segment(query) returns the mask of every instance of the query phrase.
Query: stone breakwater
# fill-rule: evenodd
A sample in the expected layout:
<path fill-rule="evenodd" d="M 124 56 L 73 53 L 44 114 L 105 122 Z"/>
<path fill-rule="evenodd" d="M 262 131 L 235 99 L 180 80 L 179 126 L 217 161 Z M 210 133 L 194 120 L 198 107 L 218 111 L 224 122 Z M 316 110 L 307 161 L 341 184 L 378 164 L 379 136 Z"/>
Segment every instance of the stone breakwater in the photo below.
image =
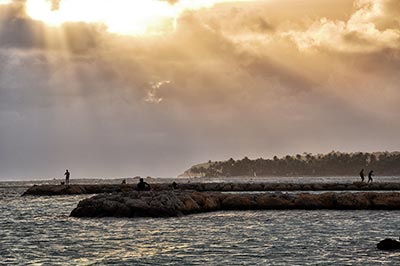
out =
<path fill-rule="evenodd" d="M 222 183 L 178 183 L 178 190 L 211 191 L 296 191 L 393 191 L 400 190 L 400 183 L 371 183 L 369 184 L 360 182 L 348 183 L 311 183 L 307 184 L 289 183 Z M 62 195 L 85 194 L 93 194 L 119 192 L 126 192 L 134 190 L 137 184 L 128 184 L 124 185 L 112 184 L 100 184 L 80 185 L 76 184 L 67 186 L 65 185 L 46 185 L 34 186 L 28 189 L 23 195 L 47 195 Z M 156 191 L 167 190 L 172 190 L 172 185 L 164 183 L 150 183 L 152 190 Z"/>
<path fill-rule="evenodd" d="M 35 185 L 31 187 L 23 193 L 23 196 L 31 195 L 40 196 L 65 195 L 93 194 L 108 193 L 119 192 L 132 191 L 137 186 L 131 185 L 105 184 L 87 184 L 81 185 L 75 184 L 73 185 Z"/>
<path fill-rule="evenodd" d="M 171 217 L 204 212 L 231 210 L 258 210 L 281 209 L 303 209 L 308 210 L 321 209 L 344 210 L 380 209 L 389 210 L 400 210 L 400 193 L 380 193 L 370 192 L 348 193 L 338 193 L 330 192 L 319 194 L 300 193 L 302 194 L 278 193 L 236 194 L 213 192 L 181 191 L 138 192 L 134 191 L 132 192 L 127 192 L 107 194 L 101 194 L 81 201 L 75 209 L 71 212 L 71 216 L 76 217 Z"/>

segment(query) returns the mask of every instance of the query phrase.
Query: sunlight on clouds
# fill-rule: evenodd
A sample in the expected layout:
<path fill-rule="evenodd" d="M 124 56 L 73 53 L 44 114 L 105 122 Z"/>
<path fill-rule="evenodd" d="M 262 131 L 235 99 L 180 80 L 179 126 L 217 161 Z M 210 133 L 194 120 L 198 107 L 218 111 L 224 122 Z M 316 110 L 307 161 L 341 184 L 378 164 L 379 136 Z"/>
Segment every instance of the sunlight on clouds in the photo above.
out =
<path fill-rule="evenodd" d="M 342 21 L 338 20 L 334 21 L 326 18 L 322 18 L 318 21 L 313 23 L 306 31 L 290 31 L 282 33 L 282 35 L 291 38 L 297 45 L 299 49 L 304 50 L 316 47 L 325 47 L 336 50 L 347 51 L 371 52 L 387 48 L 395 48 L 399 47 L 400 33 L 398 29 L 392 28 L 379 28 L 377 23 L 385 18 L 387 20 L 396 20 L 396 17 L 388 18 L 384 11 L 384 6 L 392 0 L 360 0 L 355 3 L 357 9 L 351 16 L 348 21 Z"/>
<path fill-rule="evenodd" d="M 150 83 L 151 89 L 147 91 L 147 94 L 145 98 L 144 99 L 145 102 L 149 103 L 156 104 L 160 103 L 163 99 L 163 98 L 157 96 L 158 90 L 165 85 L 172 83 L 168 80 L 164 81 L 156 82 L 152 82 Z"/>
<path fill-rule="evenodd" d="M 154 175 L 165 175 L 186 167 L 189 160 L 269 155 L 305 151 L 322 152 L 326 147 L 349 150 L 399 149 L 400 117 L 400 0 L 357 0 L 353 6 L 350 0 L 268 0 L 242 4 L 218 4 L 230 1 L 150 0 L 14 0 L 11 5 L 0 5 L 0 128 L 1 136 L 0 169 L 11 175 L 32 174 L 32 168 L 42 172 L 44 162 L 52 161 L 44 174 L 50 176 L 68 162 L 75 169 L 80 168 L 98 176 L 121 175 L 152 169 Z M 382 140 L 380 146 L 375 147 L 376 139 Z"/>
<path fill-rule="evenodd" d="M 39 20 L 51 25 L 59 25 L 66 22 L 104 23 L 110 32 L 121 34 L 134 35 L 139 35 L 151 33 L 163 33 L 174 28 L 175 20 L 184 10 L 210 7 L 217 3 L 226 2 L 231 2 L 228 0 L 191 0 L 171 1 L 149 0 L 143 1 L 119 0 L 63 0 L 59 1 L 39 0 L 27 0 L 26 7 L 28 15 L 34 19 Z"/>
<path fill-rule="evenodd" d="M 66 22 L 74 22 L 103 23 L 108 26 L 109 31 L 122 34 L 145 34 L 151 26 L 156 24 L 166 18 L 173 18 L 179 13 L 177 7 L 171 6 L 168 2 L 151 0 L 149 1 L 142 1 L 138 5 L 136 1 L 116 0 L 112 1 L 106 0 L 65 0 L 60 2 L 58 9 L 52 10 L 52 3 L 44 0 L 27 0 L 27 11 L 28 15 L 35 19 L 40 20 L 52 25 L 59 25 Z"/>

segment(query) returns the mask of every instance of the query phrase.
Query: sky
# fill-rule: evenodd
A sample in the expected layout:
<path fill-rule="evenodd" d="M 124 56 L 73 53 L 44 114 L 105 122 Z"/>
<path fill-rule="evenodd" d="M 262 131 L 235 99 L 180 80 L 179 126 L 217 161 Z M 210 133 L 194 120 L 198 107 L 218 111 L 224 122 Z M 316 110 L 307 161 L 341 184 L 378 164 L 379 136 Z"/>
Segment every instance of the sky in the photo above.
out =
<path fill-rule="evenodd" d="M 68 167 L 72 177 L 96 178 L 146 176 L 172 177 L 180 174 L 194 164 L 212 160 L 270 157 L 307 152 L 313 153 L 400 150 L 400 0 L 283 0 L 249 1 L 152 0 L 142 1 L 120 0 L 0 0 L 0 180 L 44 178 L 61 178 Z"/>

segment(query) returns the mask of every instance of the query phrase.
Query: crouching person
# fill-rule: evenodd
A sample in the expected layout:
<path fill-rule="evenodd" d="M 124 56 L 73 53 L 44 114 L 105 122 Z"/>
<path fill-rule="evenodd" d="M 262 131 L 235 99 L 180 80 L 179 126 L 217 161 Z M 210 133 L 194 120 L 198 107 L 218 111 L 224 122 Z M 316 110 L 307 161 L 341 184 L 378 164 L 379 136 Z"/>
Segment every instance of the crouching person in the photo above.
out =
<path fill-rule="evenodd" d="M 139 191 L 150 191 L 151 189 L 150 185 L 146 182 L 142 179 L 144 178 L 140 178 L 139 182 L 136 187 L 136 190 Z"/>

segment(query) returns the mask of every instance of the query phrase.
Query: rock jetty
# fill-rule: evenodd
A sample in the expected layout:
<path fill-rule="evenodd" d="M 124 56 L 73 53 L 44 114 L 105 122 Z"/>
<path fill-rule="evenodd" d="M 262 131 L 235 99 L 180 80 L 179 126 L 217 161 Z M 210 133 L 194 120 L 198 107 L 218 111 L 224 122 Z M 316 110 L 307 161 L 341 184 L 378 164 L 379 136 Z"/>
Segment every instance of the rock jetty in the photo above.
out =
<path fill-rule="evenodd" d="M 217 183 L 196 183 L 178 183 L 178 190 L 211 191 L 296 191 L 393 191 L 400 190 L 400 183 L 371 183 L 369 184 L 360 182 L 348 183 L 307 183 L 303 184 L 295 183 L 230 183 L 223 182 Z M 91 184 L 77 185 L 46 185 L 34 186 L 28 189 L 23 195 L 35 195 L 39 196 L 58 195 L 87 194 L 94 194 L 131 191 L 135 189 L 136 184 L 124 184 L 120 185 L 116 184 Z M 158 191 L 165 190 L 172 190 L 172 184 L 162 183 L 150 183 L 152 190 Z"/>
<path fill-rule="evenodd" d="M 240 193 L 234 194 L 230 193 L 210 192 L 184 191 L 157 191 L 141 192 L 134 191 L 129 192 L 102 194 L 81 201 L 76 208 L 72 211 L 71 216 L 76 217 L 170 217 L 203 212 L 230 210 L 258 210 L 281 209 L 304 209 L 308 210 L 321 209 L 344 210 L 380 209 L 391 210 L 400 210 L 400 193 L 378 193 L 374 192 L 342 193 L 329 192 L 320 194 L 300 193 L 301 194 L 283 193 Z"/>
<path fill-rule="evenodd" d="M 131 191 L 136 187 L 132 185 L 126 185 L 104 184 L 86 184 L 84 185 L 35 185 L 31 187 L 26 191 L 24 192 L 22 196 L 34 195 L 35 196 L 42 196 L 63 195 L 67 195 L 90 194 L 109 193 L 118 192 Z"/>

